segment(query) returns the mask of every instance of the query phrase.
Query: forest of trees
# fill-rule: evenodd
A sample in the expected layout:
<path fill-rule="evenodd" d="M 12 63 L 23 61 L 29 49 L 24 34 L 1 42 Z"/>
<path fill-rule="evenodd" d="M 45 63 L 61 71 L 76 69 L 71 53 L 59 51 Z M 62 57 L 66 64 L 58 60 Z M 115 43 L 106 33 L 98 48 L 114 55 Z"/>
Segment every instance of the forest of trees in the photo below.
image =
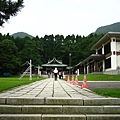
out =
<path fill-rule="evenodd" d="M 13 74 L 13 75 L 21 73 L 24 68 L 26 64 L 25 63 L 31 59 L 34 66 L 34 67 L 42 64 L 47 62 L 55 57 L 56 59 L 60 60 L 65 64 L 69 64 L 69 55 L 71 52 L 71 65 L 74 66 L 94 52 L 90 50 L 93 45 L 104 35 L 100 34 L 98 35 L 92 33 L 88 36 L 86 37 L 78 35 L 77 36 L 73 35 L 69 35 L 65 37 L 62 35 L 45 35 L 44 37 L 40 38 L 37 36 L 33 38 L 26 37 L 24 38 L 13 38 L 15 37 L 9 35 L 9 33 L 6 35 L 2 35 L 0 32 L 0 76 L 2 76 L 5 72 Z M 0 28 L 4 23 L 10 19 L 10 16 L 15 16 L 24 7 L 23 3 L 25 2 L 22 0 L 13 1 L 9 0 L 10 1 L 4 0 L 0 0 Z"/>
<path fill-rule="evenodd" d="M 99 34 L 99 35 L 91 33 L 88 37 L 77 35 L 78 36 L 73 35 L 69 35 L 65 37 L 62 35 L 45 35 L 45 36 L 40 38 L 37 36 L 33 38 L 32 39 L 28 37 L 22 38 L 14 38 L 14 37 L 9 35 L 9 33 L 6 35 L 4 35 L 0 34 L 0 76 L 2 76 L 4 72 L 8 72 L 12 74 L 19 74 L 26 66 L 23 65 L 25 62 L 30 60 L 31 59 L 34 66 L 36 66 L 46 63 L 54 57 L 59 60 L 62 60 L 63 63 L 69 65 L 69 53 L 71 53 L 71 65 L 74 66 L 80 62 L 81 61 L 85 59 L 90 55 L 93 53 L 95 53 L 95 51 L 91 51 L 91 47 L 103 36 L 103 34 Z"/>

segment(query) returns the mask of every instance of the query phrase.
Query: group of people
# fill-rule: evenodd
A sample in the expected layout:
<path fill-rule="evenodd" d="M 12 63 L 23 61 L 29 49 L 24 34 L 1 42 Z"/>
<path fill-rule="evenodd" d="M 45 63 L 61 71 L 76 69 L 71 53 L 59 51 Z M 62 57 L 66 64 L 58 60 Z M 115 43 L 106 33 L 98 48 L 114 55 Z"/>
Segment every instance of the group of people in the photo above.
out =
<path fill-rule="evenodd" d="M 57 80 L 57 76 L 59 75 L 59 79 L 63 79 L 63 75 L 61 71 L 59 73 L 57 68 L 56 67 L 53 72 L 52 77 L 56 78 L 54 79 Z M 50 73 L 48 73 L 48 78 L 50 78 Z"/>

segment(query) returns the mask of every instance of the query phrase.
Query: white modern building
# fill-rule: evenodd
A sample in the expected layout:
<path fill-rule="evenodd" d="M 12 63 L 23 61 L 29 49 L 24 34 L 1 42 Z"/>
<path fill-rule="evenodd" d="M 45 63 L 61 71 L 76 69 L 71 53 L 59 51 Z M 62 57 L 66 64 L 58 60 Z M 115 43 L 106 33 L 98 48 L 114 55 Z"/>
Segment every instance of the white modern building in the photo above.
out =
<path fill-rule="evenodd" d="M 103 36 L 91 49 L 91 50 L 95 50 L 96 52 L 96 54 L 93 54 L 80 63 L 80 66 L 84 66 L 84 73 L 89 74 L 87 73 L 97 72 L 101 72 L 105 74 L 120 74 L 120 32 L 109 32 Z"/>

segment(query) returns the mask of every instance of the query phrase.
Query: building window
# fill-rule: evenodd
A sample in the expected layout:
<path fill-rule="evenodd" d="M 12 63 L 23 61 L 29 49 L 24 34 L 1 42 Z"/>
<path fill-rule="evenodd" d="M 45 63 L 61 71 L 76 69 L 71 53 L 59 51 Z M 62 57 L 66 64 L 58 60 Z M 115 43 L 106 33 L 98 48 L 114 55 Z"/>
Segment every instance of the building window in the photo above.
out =
<path fill-rule="evenodd" d="M 98 50 L 98 54 L 102 54 L 102 48 Z"/>
<path fill-rule="evenodd" d="M 115 53 L 117 52 L 113 51 L 113 55 L 115 55 Z"/>
<path fill-rule="evenodd" d="M 104 53 L 105 55 L 111 52 L 110 42 L 108 43 L 104 46 Z"/>
<path fill-rule="evenodd" d="M 115 39 L 113 39 L 113 42 L 115 42 Z"/>
<path fill-rule="evenodd" d="M 105 61 L 105 69 L 111 68 L 111 57 L 107 59 Z"/>

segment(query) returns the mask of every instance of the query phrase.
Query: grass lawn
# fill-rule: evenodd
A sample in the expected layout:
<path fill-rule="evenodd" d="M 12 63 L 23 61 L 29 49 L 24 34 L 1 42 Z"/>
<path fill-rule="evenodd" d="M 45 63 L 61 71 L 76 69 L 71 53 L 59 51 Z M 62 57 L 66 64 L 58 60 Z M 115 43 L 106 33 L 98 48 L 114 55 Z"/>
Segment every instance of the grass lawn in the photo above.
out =
<path fill-rule="evenodd" d="M 20 81 L 19 78 L 19 76 L 14 76 L 16 77 L 0 77 L 0 92 L 4 90 L 8 90 L 8 89 L 16 87 L 22 85 L 31 83 L 36 81 L 39 80 L 43 80 L 45 78 L 40 77 L 39 79 L 36 78 L 38 77 L 34 76 L 33 75 L 32 80 L 29 80 L 29 76 L 27 76 L 23 77 Z"/>
<path fill-rule="evenodd" d="M 104 89 L 106 90 L 102 89 L 103 90 L 95 90 L 93 91 L 100 95 L 108 97 L 115 97 L 120 98 L 120 89 L 114 89 L 108 90 Z"/>
<path fill-rule="evenodd" d="M 86 75 L 87 81 L 120 81 L 120 75 L 115 75 L 101 74 L 88 74 Z M 83 81 L 84 75 L 80 75 L 78 78 L 79 81 Z"/>

